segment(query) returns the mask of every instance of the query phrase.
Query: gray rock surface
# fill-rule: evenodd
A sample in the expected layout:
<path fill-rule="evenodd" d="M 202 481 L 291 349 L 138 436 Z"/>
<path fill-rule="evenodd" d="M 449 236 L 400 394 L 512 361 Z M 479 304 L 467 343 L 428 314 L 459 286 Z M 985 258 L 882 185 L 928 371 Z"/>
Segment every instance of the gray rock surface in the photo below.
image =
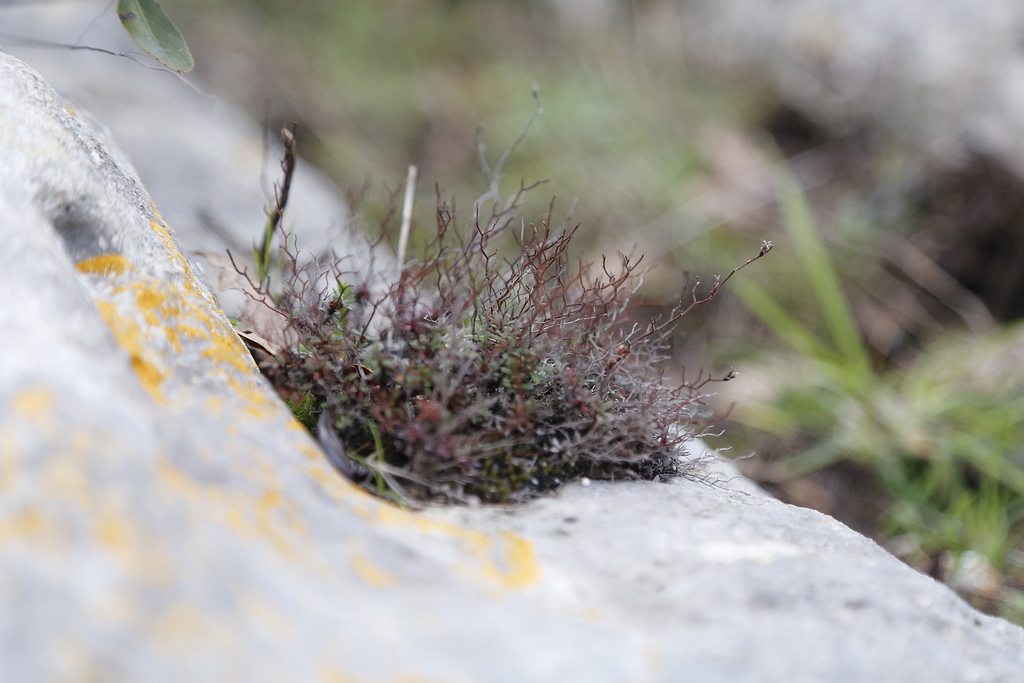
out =
<path fill-rule="evenodd" d="M 731 489 L 728 475 L 712 474 L 709 482 L 595 483 L 514 509 L 433 510 L 415 515 L 370 499 L 336 476 L 259 375 L 133 172 L 30 68 L 0 53 L 0 321 L 5 347 L 0 357 L 0 680 L 204 681 L 425 680 L 494 681 L 1024 681 L 1024 630 L 971 609 L 944 587 L 904 566 L 871 542 L 819 514 Z"/>
<path fill-rule="evenodd" d="M 978 614 L 943 587 L 914 572 L 867 539 L 820 513 L 784 505 L 775 500 L 690 481 L 677 481 L 671 484 L 594 482 L 590 487 L 572 486 L 556 499 L 541 500 L 519 510 L 450 510 L 433 515 L 478 530 L 505 528 L 531 542 L 546 579 L 523 593 L 551 614 L 579 617 L 618 627 L 622 643 L 638 643 L 649 653 L 645 680 L 739 681 L 1024 681 L 1024 644 L 1021 629 L 1000 620 Z"/>
<path fill-rule="evenodd" d="M 937 164 L 951 166 L 978 152 L 996 158 L 1024 179 L 1024 151 L 1018 142 L 1024 133 L 1024 57 L 1021 40 L 1024 27 L 1024 5 L 1010 0 L 906 0 L 901 2 L 824 0 L 685 0 L 678 4 L 682 39 L 690 58 L 720 70 L 751 73 L 778 91 L 779 97 L 824 126 L 837 130 L 873 127 L 911 144 Z"/>
<path fill-rule="evenodd" d="M 262 127 L 237 108 L 206 91 L 201 81 L 191 74 L 181 78 L 161 68 L 128 38 L 108 0 L 52 0 L 0 7 L 1 45 L 7 52 L 31 63 L 62 95 L 70 107 L 104 133 L 112 153 L 130 158 L 141 180 L 174 229 L 179 243 L 216 284 L 216 271 L 198 253 L 230 251 L 241 262 L 247 261 L 266 224 L 265 209 L 273 195 L 272 185 L 281 181 L 281 151 L 275 130 L 265 136 Z M 366 274 L 373 256 L 385 270 L 391 261 L 381 252 L 372 255 L 363 238 L 354 237 L 348 227 L 348 210 L 329 180 L 313 168 L 300 162 L 296 170 L 284 224 L 303 253 L 324 261 L 335 256 L 345 259 L 346 269 Z M 133 56 L 139 61 L 90 50 L 70 50 L 55 44 L 90 46 Z M 234 310 L 239 305 L 239 293 L 226 293 Z"/>

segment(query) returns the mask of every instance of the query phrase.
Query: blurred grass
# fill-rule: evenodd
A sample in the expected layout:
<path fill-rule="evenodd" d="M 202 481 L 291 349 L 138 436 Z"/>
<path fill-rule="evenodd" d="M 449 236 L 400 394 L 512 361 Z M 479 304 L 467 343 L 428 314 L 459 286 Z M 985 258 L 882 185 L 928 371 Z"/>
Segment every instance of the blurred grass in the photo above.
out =
<path fill-rule="evenodd" d="M 907 368 L 875 369 L 871 365 L 847 299 L 798 186 L 788 174 L 780 173 L 777 185 L 786 226 L 795 248 L 805 290 L 816 301 L 818 325 L 795 318 L 752 278 L 733 285 L 747 309 L 791 349 L 788 368 L 770 379 L 772 390 L 763 400 L 738 406 L 734 419 L 752 429 L 752 445 L 780 457 L 773 479 L 785 481 L 847 461 L 864 467 L 873 473 L 886 496 L 877 526 L 886 537 L 900 541 L 889 546 L 924 571 L 940 572 L 978 605 L 1021 621 L 1024 598 L 1024 429 L 1024 375 L 1020 361 L 1024 350 L 1024 325 L 1008 326 L 991 334 L 966 337 L 952 333 L 933 343 Z M 793 452 L 786 446 L 799 439 L 808 445 Z M 786 356 L 776 351 L 776 363 Z"/>
<path fill-rule="evenodd" d="M 1024 623 L 1024 469 L 1024 379 L 1019 372 L 1024 333 L 1018 326 L 980 335 L 925 310 L 906 283 L 881 265 L 894 236 L 913 230 L 915 215 L 898 201 L 880 207 L 878 197 L 908 184 L 900 150 L 854 159 L 849 174 L 826 179 L 792 149 L 795 176 L 779 172 L 776 151 L 761 142 L 776 103 L 756 85 L 719 81 L 687 61 L 671 0 L 608 2 L 609 14 L 575 20 L 539 0 L 347 0 L 179 0 L 182 28 L 197 57 L 197 73 L 225 95 L 268 119 L 272 128 L 298 120 L 302 155 L 329 173 L 344 190 L 400 184 L 409 162 L 421 166 L 416 222 L 432 226 L 436 184 L 465 211 L 488 184 L 477 157 L 478 125 L 490 165 L 511 144 L 534 109 L 531 87 L 538 86 L 544 113 L 504 170 L 503 190 L 547 178 L 525 209 L 530 220 L 545 217 L 550 196 L 557 196 L 556 222 L 578 197 L 573 217 L 589 256 L 634 249 L 656 268 L 645 285 L 653 310 L 680 294 L 688 269 L 705 280 L 745 259 L 762 238 L 780 246 L 770 257 L 731 282 L 714 308 L 689 325 L 679 357 L 689 365 L 741 367 L 741 377 L 723 388 L 723 405 L 735 401 L 734 421 L 724 439 L 737 453 L 758 452 L 746 469 L 784 495 L 817 474 L 848 464 L 865 473 L 863 492 L 878 510 L 863 528 L 913 565 L 948 581 L 979 605 Z M 804 200 L 809 197 L 822 220 L 816 225 Z M 862 180 L 874 172 L 876 187 Z"/>
<path fill-rule="evenodd" d="M 409 163 L 420 165 L 418 220 L 432 225 L 435 183 L 467 205 L 487 186 L 477 158 L 477 129 L 480 125 L 490 164 L 514 139 L 534 108 L 531 87 L 537 85 L 545 112 L 504 170 L 506 192 L 521 181 L 548 180 L 545 190 L 535 193 L 530 215 L 544 215 L 552 195 L 563 214 L 577 197 L 574 218 L 596 251 L 630 250 L 635 244 L 652 259 L 662 253 L 670 267 L 678 231 L 699 221 L 688 209 L 694 181 L 707 173 L 699 148 L 702 125 L 709 121 L 739 123 L 756 112 L 754 97 L 684 69 L 679 47 L 654 46 L 638 39 L 631 14 L 623 9 L 593 31 L 563 22 L 546 2 L 382 2 L 351 0 L 344 3 L 183 0 L 192 11 L 187 28 L 199 54 L 198 72 L 261 115 L 269 102 L 272 125 L 300 122 L 300 152 L 346 188 L 400 182 Z M 232 70 L 242 61 L 250 71 L 242 77 L 218 74 L 218 69 Z"/>

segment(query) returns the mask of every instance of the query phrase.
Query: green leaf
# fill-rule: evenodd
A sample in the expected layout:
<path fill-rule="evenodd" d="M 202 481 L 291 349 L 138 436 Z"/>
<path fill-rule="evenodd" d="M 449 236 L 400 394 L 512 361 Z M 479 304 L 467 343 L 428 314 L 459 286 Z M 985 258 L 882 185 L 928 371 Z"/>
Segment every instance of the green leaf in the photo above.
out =
<path fill-rule="evenodd" d="M 118 17 L 129 36 L 144 50 L 156 59 L 170 68 L 180 72 L 188 72 L 194 67 L 194 61 L 182 36 L 170 19 L 154 0 L 119 0 L 117 9 Z"/>

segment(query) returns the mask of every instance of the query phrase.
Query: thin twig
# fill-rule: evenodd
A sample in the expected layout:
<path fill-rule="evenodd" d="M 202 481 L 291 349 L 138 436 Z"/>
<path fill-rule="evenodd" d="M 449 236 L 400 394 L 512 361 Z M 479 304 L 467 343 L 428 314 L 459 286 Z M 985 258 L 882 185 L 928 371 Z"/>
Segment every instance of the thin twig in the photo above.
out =
<path fill-rule="evenodd" d="M 739 266 L 732 269 L 728 275 L 723 278 L 716 277 L 714 285 L 706 296 L 698 300 L 696 292 L 699 281 L 693 287 L 691 303 L 684 309 L 678 309 L 666 320 L 660 324 L 650 323 L 646 332 L 636 339 L 629 340 L 629 344 L 634 344 L 664 330 L 686 315 L 696 307 L 708 303 L 713 299 L 724 284 L 735 274 L 757 260 L 763 257 L 772 250 L 774 244 L 770 241 L 764 240 L 758 255 L 749 259 Z"/>
<path fill-rule="evenodd" d="M 477 200 L 477 204 L 481 203 L 487 199 L 491 199 L 498 203 L 500 196 L 498 187 L 502 170 L 507 161 L 526 137 L 533 123 L 543 112 L 537 84 L 535 83 L 532 88 L 532 92 L 536 105 L 534 111 L 515 140 L 503 153 L 492 170 L 488 167 L 484 153 L 485 149 L 482 134 L 482 129 L 478 128 L 478 135 L 477 150 L 482 169 L 488 174 L 488 190 Z"/>
<path fill-rule="evenodd" d="M 284 156 L 281 163 L 283 174 L 282 185 L 275 185 L 275 201 L 274 208 L 269 212 L 262 243 L 256 253 L 258 279 L 262 282 L 269 277 L 272 241 L 275 232 L 280 228 L 284 212 L 288 202 L 291 184 L 295 168 L 296 148 L 296 142 L 295 133 L 298 125 L 293 123 L 291 130 L 283 127 L 280 134 L 284 149 Z"/>
<path fill-rule="evenodd" d="M 220 98 L 214 96 L 200 88 L 186 78 L 182 72 L 172 69 L 161 64 L 157 65 L 148 63 L 135 54 L 118 52 L 99 47 L 84 45 L 75 45 L 55 42 L 4 33 L 0 33 L 0 40 L 6 43 L 38 48 L 50 48 L 65 49 L 73 51 L 89 51 L 128 59 L 145 68 L 168 73 L 176 77 L 189 88 L 198 94 L 214 102 L 218 108 L 223 104 Z"/>

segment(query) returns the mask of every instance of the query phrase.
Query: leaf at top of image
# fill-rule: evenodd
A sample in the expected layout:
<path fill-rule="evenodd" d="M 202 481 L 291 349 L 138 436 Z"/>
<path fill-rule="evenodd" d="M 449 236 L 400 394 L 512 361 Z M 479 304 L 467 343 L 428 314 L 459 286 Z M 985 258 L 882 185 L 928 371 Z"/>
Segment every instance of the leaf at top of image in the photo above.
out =
<path fill-rule="evenodd" d="M 188 72 L 194 67 L 194 61 L 182 36 L 170 19 L 154 0 L 119 0 L 117 8 L 118 17 L 129 36 L 144 50 L 159 61 L 170 68 L 180 72 Z"/>

